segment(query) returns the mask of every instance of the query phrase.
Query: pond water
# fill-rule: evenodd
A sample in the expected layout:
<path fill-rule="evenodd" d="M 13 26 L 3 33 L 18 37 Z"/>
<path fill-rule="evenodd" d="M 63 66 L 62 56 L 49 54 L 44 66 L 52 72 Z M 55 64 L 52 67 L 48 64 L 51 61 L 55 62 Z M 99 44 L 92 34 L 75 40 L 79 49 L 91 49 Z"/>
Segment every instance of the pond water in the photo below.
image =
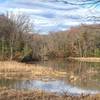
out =
<path fill-rule="evenodd" d="M 37 90 L 35 89 L 43 90 L 48 92 L 61 93 L 59 94 L 64 93 L 68 93 L 72 95 L 87 94 L 93 94 L 100 93 L 100 91 L 98 90 L 88 89 L 80 88 L 82 87 L 72 86 L 72 85 L 65 82 L 61 80 L 50 81 L 46 82 L 39 80 L 29 80 L 25 81 L 17 80 L 18 81 L 12 80 L 4 80 L 6 81 L 2 80 L 3 87 L 5 82 L 5 85 L 9 87 L 10 88 L 18 90 L 35 90 L 33 89 Z"/>
<path fill-rule="evenodd" d="M 3 80 L 5 79 L 0 80 L 0 86 L 5 86 L 13 89 L 20 90 L 32 90 L 37 89 L 44 90 L 50 92 L 54 92 L 61 93 L 66 92 L 72 94 L 83 94 L 81 93 L 87 94 L 91 94 L 100 93 L 100 63 L 95 63 L 79 62 L 72 62 L 72 61 L 70 62 L 66 60 L 62 61 L 64 60 L 55 60 L 57 61 L 52 60 L 54 61 L 49 61 L 37 63 L 44 66 L 45 67 L 52 67 L 54 70 L 67 72 L 67 74 L 66 76 L 55 79 L 53 77 L 53 80 L 51 79 L 47 81 L 39 80 L 23 80 L 25 81 L 19 80 Z"/>

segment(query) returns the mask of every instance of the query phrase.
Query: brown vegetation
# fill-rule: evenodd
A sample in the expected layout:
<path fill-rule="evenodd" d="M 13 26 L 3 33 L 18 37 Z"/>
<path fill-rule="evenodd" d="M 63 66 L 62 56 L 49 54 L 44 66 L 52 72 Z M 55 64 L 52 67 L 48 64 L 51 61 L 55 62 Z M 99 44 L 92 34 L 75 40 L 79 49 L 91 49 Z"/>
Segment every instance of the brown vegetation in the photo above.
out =
<path fill-rule="evenodd" d="M 100 26 L 99 24 L 87 25 L 83 25 L 75 27 L 73 27 L 66 31 L 56 32 L 51 33 L 44 35 L 43 35 L 32 33 L 33 29 L 32 31 L 33 25 L 32 27 L 30 19 L 29 17 L 25 15 L 21 15 L 7 14 L 8 15 L 4 15 L 0 16 L 0 56 L 0 60 L 13 60 L 19 60 L 24 62 L 38 60 L 48 60 L 48 58 L 57 58 L 76 57 L 100 57 L 100 41 L 99 43 L 100 37 Z M 31 33 L 33 34 L 30 34 Z"/>
<path fill-rule="evenodd" d="M 42 91 L 19 91 L 11 90 L 3 89 L 5 90 L 0 90 L 0 100 L 100 100 L 100 95 L 99 94 L 95 95 L 85 95 L 75 96 L 67 95 L 67 93 L 64 93 L 64 95 L 59 95 L 55 93 L 46 93 Z"/>
<path fill-rule="evenodd" d="M 35 34 L 31 34 L 29 33 L 33 31 L 31 26 L 30 19 L 25 15 L 16 15 L 10 14 L 12 15 L 6 14 L 8 15 L 4 15 L 0 16 L 0 60 L 15 60 L 19 61 L 19 60 L 24 62 L 36 60 L 47 60 L 47 58 L 52 58 L 56 57 L 61 58 L 72 57 L 100 57 L 100 25 L 83 25 L 76 27 L 69 29 L 71 30 L 61 32 L 51 33 L 44 35 Z M 21 63 L 13 61 L 4 61 L 0 62 L 0 78 L 13 79 L 11 78 L 18 79 L 45 79 L 45 76 L 47 79 L 51 78 L 64 77 L 68 74 L 67 73 L 63 71 L 57 71 L 50 67 L 41 66 L 37 64 L 29 64 Z M 98 100 L 100 99 L 100 95 L 89 95 L 85 96 L 81 95 L 82 96 L 76 96 L 64 95 L 62 96 L 54 94 L 42 92 L 27 92 L 23 91 L 7 90 L 1 90 L 0 93 L 0 99 L 3 100 L 54 100 Z M 99 58 L 89 60 L 91 59 L 86 59 L 89 61 L 98 60 L 99 62 Z M 76 80 L 73 75 L 69 76 L 72 80 Z M 81 61 L 86 60 L 84 59 L 82 58 Z M 74 58 L 78 60 L 80 59 L 76 58 Z"/>
<path fill-rule="evenodd" d="M 70 57 L 67 59 L 72 60 L 80 61 L 87 62 L 100 62 L 100 58 L 98 57 Z"/>
<path fill-rule="evenodd" d="M 41 79 L 46 77 L 51 78 L 49 77 L 53 78 L 58 77 L 63 77 L 68 73 L 64 72 L 57 71 L 50 67 L 46 68 L 48 67 L 37 65 L 39 64 L 26 64 L 13 61 L 2 61 L 4 62 L 0 62 L 0 78 L 4 78 L 11 79 L 9 78 L 13 79 L 11 78 L 17 79 L 15 78 L 19 79 L 20 76 L 20 79 Z"/>

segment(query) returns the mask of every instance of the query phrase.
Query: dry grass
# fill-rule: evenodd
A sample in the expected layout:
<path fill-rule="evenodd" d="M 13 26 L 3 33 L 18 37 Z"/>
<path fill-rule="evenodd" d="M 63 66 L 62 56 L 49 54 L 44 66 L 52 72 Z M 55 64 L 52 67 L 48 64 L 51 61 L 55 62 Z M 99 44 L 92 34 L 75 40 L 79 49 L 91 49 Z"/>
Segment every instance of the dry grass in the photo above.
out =
<path fill-rule="evenodd" d="M 32 91 L 21 91 L 9 90 L 3 89 L 5 90 L 0 91 L 0 100 L 100 100 L 100 95 L 99 94 L 95 95 L 87 95 L 83 96 L 85 95 L 77 96 L 73 96 L 65 94 L 63 95 L 58 95 L 55 93 L 46 93 L 42 91 L 34 91 L 36 90 Z"/>
<path fill-rule="evenodd" d="M 68 59 L 80 61 L 87 62 L 100 62 L 100 57 L 69 57 Z"/>
<path fill-rule="evenodd" d="M 0 77 L 2 78 L 6 78 L 10 79 L 11 78 L 15 78 L 15 79 L 20 77 L 22 79 L 35 79 L 39 78 L 42 79 L 42 77 L 49 77 L 47 78 L 53 77 L 57 77 L 55 78 L 59 77 L 63 77 L 66 76 L 67 73 L 66 72 L 62 72 L 58 71 L 55 70 L 50 67 L 46 68 L 48 67 L 41 66 L 37 64 L 29 64 L 21 63 L 13 61 L 3 61 L 5 62 L 0 62 Z"/>
<path fill-rule="evenodd" d="M 46 67 L 41 66 L 37 64 L 28 64 L 20 63 L 13 61 L 3 61 L 5 62 L 0 62 L 0 77 L 3 78 L 1 77 L 8 78 L 13 78 L 15 79 L 20 77 L 20 79 L 28 79 L 41 78 L 41 79 L 45 77 L 62 77 L 66 76 L 67 73 L 65 72 L 60 72 L 53 69 L 49 67 L 48 68 Z M 0 90 L 0 100 L 100 100 L 100 96 L 99 94 L 95 95 L 90 95 L 82 96 L 84 95 L 78 96 L 71 96 L 66 94 L 66 93 L 63 95 L 58 95 L 54 93 L 46 93 L 42 91 L 19 91 L 7 89 L 2 87 Z"/>

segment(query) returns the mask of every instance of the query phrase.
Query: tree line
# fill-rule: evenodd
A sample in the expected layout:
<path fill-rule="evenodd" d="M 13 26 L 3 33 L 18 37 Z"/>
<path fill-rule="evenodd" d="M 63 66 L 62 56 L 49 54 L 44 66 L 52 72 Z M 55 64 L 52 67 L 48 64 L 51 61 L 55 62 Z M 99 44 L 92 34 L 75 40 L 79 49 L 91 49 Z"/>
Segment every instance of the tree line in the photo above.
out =
<path fill-rule="evenodd" d="M 75 57 L 100 57 L 100 24 L 84 25 L 83 23 L 82 25 L 70 28 L 69 30 L 57 32 L 54 33 L 54 32 L 48 34 L 43 36 L 44 35 L 40 35 L 40 37 L 42 37 L 40 44 L 41 46 L 42 44 L 40 51 L 41 49 L 41 54 L 50 58 L 58 58 Z"/>
<path fill-rule="evenodd" d="M 55 33 L 49 34 L 51 37 L 51 41 L 53 42 L 52 45 L 52 49 L 51 46 L 49 50 L 53 52 L 56 56 L 61 57 L 71 57 L 69 56 L 76 57 L 98 57 L 96 56 L 100 57 L 100 25 L 98 24 L 95 24 L 91 25 L 82 25 L 75 27 L 73 27 L 69 30 Z M 50 44 L 52 42 L 49 42 L 49 46 Z"/>
<path fill-rule="evenodd" d="M 0 60 L 18 60 L 22 61 L 27 60 L 46 60 L 49 58 L 57 58 L 76 57 L 98 57 L 96 56 L 100 57 L 100 24 L 86 25 L 82 25 L 70 28 L 69 30 L 57 32 L 53 32 L 43 35 L 33 32 L 33 25 L 29 17 L 24 14 L 19 14 L 19 15 L 8 13 L 5 15 L 0 15 Z"/>

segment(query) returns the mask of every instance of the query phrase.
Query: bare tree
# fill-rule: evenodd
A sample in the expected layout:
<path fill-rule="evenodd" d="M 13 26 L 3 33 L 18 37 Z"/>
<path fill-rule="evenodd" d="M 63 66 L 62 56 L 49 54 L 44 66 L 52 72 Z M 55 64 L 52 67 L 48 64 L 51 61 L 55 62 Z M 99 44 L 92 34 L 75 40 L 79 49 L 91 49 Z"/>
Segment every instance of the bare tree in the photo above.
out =
<path fill-rule="evenodd" d="M 0 34 L 2 42 L 2 53 L 4 52 L 4 48 L 3 45 L 4 47 L 4 42 L 2 41 L 6 41 L 6 44 L 9 43 L 10 55 L 10 59 L 13 59 L 14 56 L 16 51 L 18 51 L 20 47 L 18 47 L 22 44 L 21 43 L 25 44 L 27 40 L 26 34 L 30 34 L 28 33 L 32 32 L 32 25 L 31 21 L 29 17 L 23 14 L 18 15 L 10 13 L 8 13 L 5 15 L 0 16 Z"/>

